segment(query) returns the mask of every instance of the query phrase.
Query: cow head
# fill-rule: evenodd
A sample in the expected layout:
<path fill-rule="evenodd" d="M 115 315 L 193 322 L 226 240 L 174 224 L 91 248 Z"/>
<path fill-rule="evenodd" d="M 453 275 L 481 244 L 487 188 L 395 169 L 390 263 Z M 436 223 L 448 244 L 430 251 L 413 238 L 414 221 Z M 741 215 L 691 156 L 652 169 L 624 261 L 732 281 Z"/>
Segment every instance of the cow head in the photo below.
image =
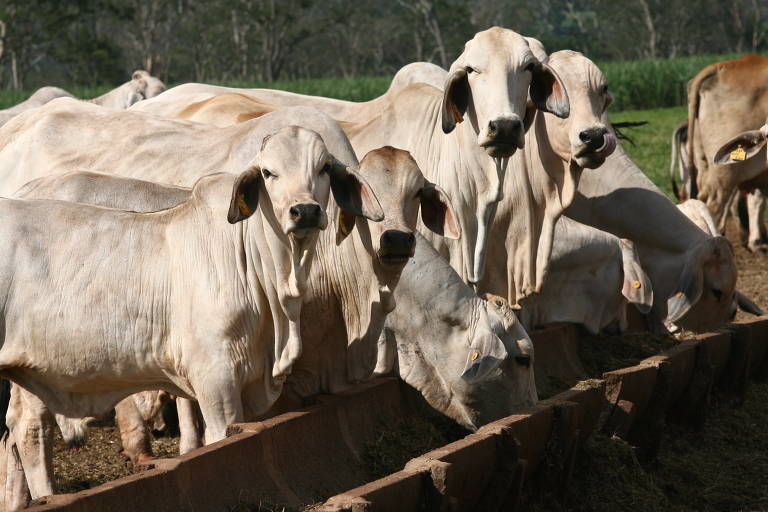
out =
<path fill-rule="evenodd" d="M 146 70 L 136 70 L 132 75 L 132 81 L 137 83 L 143 99 L 147 99 L 152 98 L 160 94 L 166 90 L 165 84 L 158 78 L 151 75 Z"/>
<path fill-rule="evenodd" d="M 524 145 L 526 106 L 529 93 L 535 107 L 560 117 L 567 117 L 569 110 L 568 95 L 559 78 L 547 65 L 539 61 L 532 53 L 524 37 L 508 29 L 494 27 L 478 33 L 466 44 L 463 52 L 451 66 L 445 83 L 442 112 L 442 125 L 444 133 L 450 133 L 467 115 L 474 131 L 477 135 L 477 142 L 492 158 L 507 158 Z"/>
<path fill-rule="evenodd" d="M 420 209 L 422 222 L 431 230 L 449 238 L 459 238 L 460 229 L 448 197 L 438 186 L 427 181 L 415 161 L 408 152 L 387 146 L 369 152 L 361 161 L 359 174 L 365 177 L 375 191 L 385 215 L 383 221 L 374 223 L 368 222 L 366 228 L 359 230 L 366 248 L 376 254 L 376 263 L 374 267 L 378 273 L 394 272 L 398 275 L 409 258 L 413 256 L 416 242 L 414 233 Z M 337 227 L 337 243 L 341 243 L 356 225 L 356 218 L 343 211 L 339 215 Z"/>
<path fill-rule="evenodd" d="M 612 96 L 608 91 L 607 81 L 604 75 L 592 61 L 580 53 L 568 50 L 552 53 L 549 59 L 550 66 L 557 71 L 569 93 L 570 107 L 570 115 L 565 120 L 554 116 L 546 116 L 547 136 L 554 151 L 565 162 L 571 161 L 581 168 L 598 168 L 614 150 L 617 144 L 616 136 L 608 129 L 607 110 L 613 100 Z"/>
<path fill-rule="evenodd" d="M 732 249 L 729 242 L 722 235 L 703 239 L 699 244 L 689 250 L 685 256 L 683 269 L 675 289 L 667 301 L 667 321 L 692 331 L 702 331 L 720 326 L 733 316 L 733 307 L 736 302 L 736 292 L 735 288 L 737 275 Z"/>
<path fill-rule="evenodd" d="M 519 409 L 536 404 L 537 396 L 533 372 L 534 358 L 533 345 L 507 302 L 500 297 L 490 296 L 485 300 L 469 294 L 456 301 L 455 291 L 444 294 L 436 292 L 429 311 L 416 311 L 403 315 L 398 309 L 392 325 L 397 345 L 397 369 L 401 379 L 419 391 L 429 405 L 473 431 L 486 423 L 508 415 Z M 411 303 L 403 296 L 402 306 L 417 307 L 416 303 Z M 421 287 L 429 287 L 428 283 L 422 283 Z M 402 300 L 398 290 L 398 302 Z M 412 318 L 407 323 L 405 317 Z"/>
<path fill-rule="evenodd" d="M 234 224 L 251 216 L 263 201 L 269 205 L 280 231 L 298 240 L 326 229 L 328 222 L 325 210 L 331 188 L 340 208 L 351 215 L 359 215 L 379 222 L 383 217 L 381 207 L 364 178 L 341 164 L 328 152 L 322 139 L 316 132 L 295 126 L 288 126 L 263 139 L 261 150 L 248 169 L 238 177 L 233 189 L 228 216 L 229 222 Z"/>
<path fill-rule="evenodd" d="M 768 123 L 758 130 L 754 130 L 743 132 L 739 134 L 727 142 L 719 149 L 714 158 L 714 163 L 722 165 L 728 165 L 737 164 L 753 158 L 760 153 L 760 150 L 764 148 L 768 139 Z"/>

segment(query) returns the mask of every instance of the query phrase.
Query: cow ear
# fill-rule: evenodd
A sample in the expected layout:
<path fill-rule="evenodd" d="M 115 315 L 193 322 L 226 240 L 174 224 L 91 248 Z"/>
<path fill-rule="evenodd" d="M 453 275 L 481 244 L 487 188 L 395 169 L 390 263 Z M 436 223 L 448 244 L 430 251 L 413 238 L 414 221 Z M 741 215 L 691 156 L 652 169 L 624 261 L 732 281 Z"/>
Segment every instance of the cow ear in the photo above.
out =
<path fill-rule="evenodd" d="M 326 164 L 325 170 L 329 175 L 331 183 L 331 188 L 335 199 L 341 210 L 353 216 L 361 216 L 373 221 L 378 222 L 384 219 L 384 213 L 376 196 L 364 178 L 355 170 L 344 165 L 332 156 L 330 161 Z"/>
<path fill-rule="evenodd" d="M 356 219 L 354 215 L 350 214 L 339 208 L 337 216 L 336 245 L 339 245 L 351 232 L 355 225 Z"/>
<path fill-rule="evenodd" d="M 438 185 L 429 182 L 426 183 L 419 192 L 419 196 L 421 204 L 421 217 L 425 226 L 437 234 L 452 239 L 458 239 L 461 235 L 461 229 L 455 212 L 448 196 Z"/>
<path fill-rule="evenodd" d="M 132 76 L 132 80 L 137 80 L 150 76 L 148 72 L 144 70 L 137 70 L 133 72 Z"/>
<path fill-rule="evenodd" d="M 537 109 L 547 112 L 561 118 L 568 118 L 570 111 L 570 106 L 568 94 L 562 82 L 559 77 L 549 66 L 538 61 L 531 64 L 530 70 L 532 74 L 532 78 L 530 88 L 530 96 Z"/>
<path fill-rule="evenodd" d="M 723 251 L 730 251 L 730 243 L 722 236 L 706 238 L 690 250 L 685 260 L 685 266 L 673 295 L 667 299 L 667 306 L 668 312 L 666 320 L 670 322 L 675 322 L 682 318 L 701 297 L 704 283 L 704 265 L 709 261 L 718 260 L 724 257 Z"/>
<path fill-rule="evenodd" d="M 258 205 L 259 193 L 259 184 L 261 180 L 261 170 L 257 167 L 253 167 L 238 176 L 233 188 L 231 201 L 228 214 L 228 220 L 232 225 L 248 218 L 254 213 Z"/>
<path fill-rule="evenodd" d="M 667 300 L 667 321 L 671 322 L 675 322 L 682 318 L 699 299 L 701 296 L 703 288 L 703 269 L 698 265 L 693 266 L 687 265 L 682 274 L 674 295 Z"/>
<path fill-rule="evenodd" d="M 463 121 L 463 117 L 468 107 L 470 90 L 467 75 L 467 71 L 462 67 L 454 70 L 447 78 L 444 88 L 444 93 L 442 107 L 442 128 L 445 134 L 452 132 L 456 125 Z"/>
<path fill-rule="evenodd" d="M 766 144 L 766 135 L 760 130 L 753 130 L 741 133 L 726 143 L 719 149 L 714 158 L 714 163 L 722 165 L 739 163 L 755 156 Z"/>
<path fill-rule="evenodd" d="M 485 379 L 504 362 L 508 355 L 506 348 L 500 338 L 491 332 L 483 330 L 476 333 L 475 338 L 471 344 L 461 378 L 470 383 L 476 383 Z"/>
<path fill-rule="evenodd" d="M 653 293 L 651 281 L 640 265 L 639 258 L 631 241 L 624 239 L 620 239 L 624 277 L 622 293 L 627 300 L 634 305 L 641 313 L 646 314 L 650 311 L 653 304 Z"/>
<path fill-rule="evenodd" d="M 761 316 L 765 314 L 760 307 L 750 299 L 740 292 L 741 291 L 735 290 L 736 298 L 738 309 L 756 316 Z"/>

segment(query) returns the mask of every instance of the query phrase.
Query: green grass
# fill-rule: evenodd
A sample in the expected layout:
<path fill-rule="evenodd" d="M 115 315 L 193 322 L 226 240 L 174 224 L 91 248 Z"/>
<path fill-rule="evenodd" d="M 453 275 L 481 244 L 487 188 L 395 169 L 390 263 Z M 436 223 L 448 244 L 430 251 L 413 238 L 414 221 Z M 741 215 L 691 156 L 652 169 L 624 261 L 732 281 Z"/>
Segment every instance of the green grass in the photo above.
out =
<path fill-rule="evenodd" d="M 684 105 L 686 99 L 686 84 L 699 70 L 711 63 L 740 56 L 739 54 L 725 54 L 667 59 L 602 62 L 598 64 L 607 76 L 610 88 L 615 98 L 614 110 L 644 109 Z M 274 88 L 306 94 L 338 98 L 353 101 L 367 101 L 385 92 L 391 80 L 391 76 L 362 76 L 351 78 L 326 78 L 273 82 L 239 81 L 220 83 L 227 86 L 248 88 L 263 87 Z M 109 86 L 85 87 L 70 87 L 65 84 L 49 84 L 62 86 L 80 98 L 91 98 L 113 88 Z M 32 91 L 0 91 L 0 109 L 9 107 L 28 97 Z"/>
<path fill-rule="evenodd" d="M 615 98 L 614 110 L 641 109 L 680 106 L 686 103 L 687 82 L 704 67 L 718 61 L 736 58 L 743 54 L 723 54 L 667 59 L 602 62 L 598 64 L 608 79 L 609 88 Z"/>
<path fill-rule="evenodd" d="M 672 191 L 669 170 L 672 131 L 682 121 L 687 120 L 687 111 L 685 107 L 675 107 L 640 111 L 634 110 L 614 113 L 610 116 L 612 122 L 625 122 L 648 121 L 648 125 L 624 129 L 624 133 L 633 139 L 634 145 L 626 141 L 622 141 L 622 145 L 632 158 L 653 182 L 658 186 L 672 199 Z"/>

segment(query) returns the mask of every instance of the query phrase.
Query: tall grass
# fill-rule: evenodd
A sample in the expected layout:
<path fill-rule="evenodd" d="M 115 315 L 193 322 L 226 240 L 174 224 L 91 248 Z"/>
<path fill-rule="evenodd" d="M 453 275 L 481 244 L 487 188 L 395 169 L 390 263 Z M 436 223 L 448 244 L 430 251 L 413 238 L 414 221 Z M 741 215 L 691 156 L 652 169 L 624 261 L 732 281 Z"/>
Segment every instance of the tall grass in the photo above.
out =
<path fill-rule="evenodd" d="M 686 84 L 699 70 L 711 63 L 740 56 L 736 54 L 727 54 L 652 60 L 618 61 L 598 63 L 608 78 L 609 86 L 615 98 L 613 111 L 668 107 L 684 105 L 686 101 Z M 352 78 L 326 78 L 290 81 L 280 81 L 271 83 L 251 81 L 220 83 L 227 86 L 253 88 L 259 87 L 280 89 L 306 94 L 330 97 L 354 101 L 367 101 L 386 92 L 391 76 L 361 76 Z M 0 91 L 0 109 L 14 105 L 29 96 L 32 91 Z M 92 98 L 110 89 L 106 86 L 96 87 L 72 87 L 67 89 L 79 98 Z"/>
<path fill-rule="evenodd" d="M 678 106 L 685 105 L 687 100 L 687 82 L 704 67 L 715 62 L 739 57 L 738 53 L 737 54 L 713 55 L 667 59 L 604 62 L 598 64 L 607 77 L 609 86 L 615 99 L 613 110 L 635 110 Z"/>

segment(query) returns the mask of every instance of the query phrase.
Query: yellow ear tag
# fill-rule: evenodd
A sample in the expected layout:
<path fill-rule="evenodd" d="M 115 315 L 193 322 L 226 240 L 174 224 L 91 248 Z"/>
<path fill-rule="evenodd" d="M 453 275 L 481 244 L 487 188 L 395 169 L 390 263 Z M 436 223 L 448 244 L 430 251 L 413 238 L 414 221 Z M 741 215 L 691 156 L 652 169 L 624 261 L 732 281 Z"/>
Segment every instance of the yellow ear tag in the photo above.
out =
<path fill-rule="evenodd" d="M 742 145 L 738 145 L 738 147 L 730 153 L 730 156 L 731 160 L 738 161 L 742 161 L 746 160 L 746 152 L 743 147 Z"/>
<path fill-rule="evenodd" d="M 451 103 L 451 106 L 454 117 L 456 122 L 459 123 L 463 122 L 463 116 L 460 112 L 455 105 L 455 104 Z"/>
<path fill-rule="evenodd" d="M 242 193 L 238 194 L 238 206 L 240 211 L 242 215 L 247 216 L 245 217 L 250 216 L 252 212 L 245 201 L 244 195 Z"/>
<path fill-rule="evenodd" d="M 344 237 L 348 236 L 351 230 L 349 229 L 347 225 L 343 220 L 343 216 L 344 214 L 340 208 L 338 211 L 337 219 L 337 223 L 341 232 Z"/>
<path fill-rule="evenodd" d="M 677 292 L 674 296 L 679 298 L 684 296 L 684 293 L 682 292 Z"/>
<path fill-rule="evenodd" d="M 633 288 L 637 289 L 641 288 L 641 283 L 639 281 L 635 280 L 632 284 Z"/>
<path fill-rule="evenodd" d="M 471 360 L 474 361 L 478 359 L 479 355 L 479 353 L 475 351 L 476 352 L 473 352 L 471 356 Z"/>

